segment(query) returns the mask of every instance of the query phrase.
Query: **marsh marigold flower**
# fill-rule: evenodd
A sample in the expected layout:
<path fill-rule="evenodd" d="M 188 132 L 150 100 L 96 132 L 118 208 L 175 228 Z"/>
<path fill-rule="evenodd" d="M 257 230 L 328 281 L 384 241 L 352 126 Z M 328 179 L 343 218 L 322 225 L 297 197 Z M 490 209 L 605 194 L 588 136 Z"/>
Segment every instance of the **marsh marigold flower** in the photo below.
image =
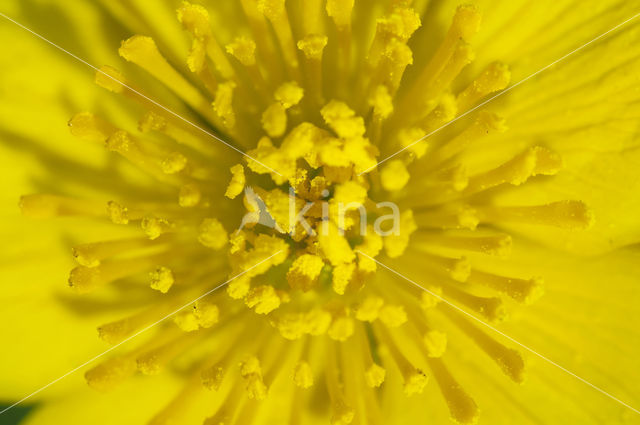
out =
<path fill-rule="evenodd" d="M 28 281 L 64 266 L 31 266 L 57 257 L 54 227 L 69 229 L 63 244 L 73 246 L 67 293 L 4 279 L 13 304 L 39 300 L 45 314 L 37 321 L 28 309 L 7 309 L 2 324 L 35 336 L 2 338 L 33 350 L 24 358 L 28 385 L 44 385 L 100 346 L 87 341 L 88 328 L 97 325 L 98 339 L 114 348 L 83 368 L 85 387 L 59 382 L 60 398 L 43 396 L 27 423 L 64 423 L 245 424 L 531 423 L 638 423 L 634 412 L 543 360 L 547 356 L 632 404 L 639 401 L 640 383 L 630 353 L 638 354 L 637 317 L 628 314 L 638 296 L 629 282 L 638 275 L 638 254 L 630 248 L 611 251 L 640 240 L 638 209 L 637 135 L 638 99 L 638 28 L 633 25 L 486 105 L 486 100 L 630 16 L 633 8 L 624 2 L 483 2 L 388 0 L 232 0 L 193 2 L 98 1 L 60 6 L 61 16 L 80 25 L 74 45 L 102 52 L 106 43 L 114 48 L 108 26 L 122 25 L 135 34 L 122 41 L 115 57 L 95 71 L 96 97 L 73 95 L 79 71 L 65 75 L 66 64 L 47 71 L 45 58 L 32 84 L 45 85 L 50 72 L 63 75 L 70 100 L 49 118 L 42 104 L 26 116 L 48 123 L 64 111 L 74 144 L 29 146 L 28 131 L 8 124 L 4 139 L 24 141 L 18 148 L 33 152 L 47 170 L 18 202 L 32 230 L 3 239 L 4 245 L 38 243 L 40 262 L 18 264 L 34 270 Z M 1 393 L 9 400 L 24 396 L 19 373 L 3 371 L 12 384 Z M 601 363 L 585 367 L 583 356 Z M 28 53 L 29 41 L 14 48 Z"/>

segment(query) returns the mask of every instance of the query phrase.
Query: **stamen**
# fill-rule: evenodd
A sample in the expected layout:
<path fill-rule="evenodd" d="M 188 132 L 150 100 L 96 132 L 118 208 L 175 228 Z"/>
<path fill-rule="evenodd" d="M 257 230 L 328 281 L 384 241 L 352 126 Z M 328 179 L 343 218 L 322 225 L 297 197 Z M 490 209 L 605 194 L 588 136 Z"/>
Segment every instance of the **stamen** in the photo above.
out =
<path fill-rule="evenodd" d="M 166 267 L 160 267 L 150 273 L 151 280 L 150 287 L 162 293 L 167 293 L 174 283 L 175 282 L 172 270 Z"/>
<path fill-rule="evenodd" d="M 304 361 L 301 361 L 296 364 L 294 371 L 294 382 L 297 387 L 304 389 L 310 388 L 313 385 L 314 381 L 313 373 L 310 366 L 308 362 Z"/>
<path fill-rule="evenodd" d="M 420 306 L 422 310 L 426 312 L 435 307 L 441 302 L 442 292 L 442 287 L 430 285 L 426 287 L 430 292 L 421 291 L 420 298 Z"/>
<path fill-rule="evenodd" d="M 177 152 L 172 152 L 172 153 L 163 160 L 162 159 L 161 165 L 162 171 L 166 174 L 175 174 L 180 172 L 184 170 L 187 165 L 187 158 L 183 155 Z"/>
<path fill-rule="evenodd" d="M 457 41 L 452 55 L 441 71 L 432 81 L 429 85 L 425 87 L 424 99 L 427 101 L 437 99 L 450 85 L 456 77 L 460 74 L 464 67 L 471 63 L 475 58 L 475 54 L 470 45 L 462 40 Z M 431 112 L 430 107 L 430 103 L 425 103 L 426 109 L 423 114 Z"/>
<path fill-rule="evenodd" d="M 437 255 L 425 255 L 424 258 L 427 263 L 432 266 L 445 271 L 450 278 L 459 282 L 466 282 L 471 272 L 471 265 L 467 259 L 463 257 L 461 258 L 450 258 Z"/>
<path fill-rule="evenodd" d="M 364 391 L 364 398 L 366 413 L 365 415 L 367 423 L 371 425 L 383 425 L 384 423 L 383 419 L 384 416 L 382 412 L 381 404 L 377 395 L 375 391 L 371 390 L 372 391 Z"/>
<path fill-rule="evenodd" d="M 452 208 L 453 207 L 440 208 L 424 211 L 417 212 L 415 218 L 419 228 L 431 228 L 454 229 L 466 229 L 475 230 L 480 221 L 476 209 L 463 205 L 463 206 Z"/>
<path fill-rule="evenodd" d="M 328 0 L 326 6 L 326 10 L 329 17 L 331 17 L 338 28 L 343 28 L 351 26 L 351 17 L 354 5 L 354 0 Z"/>
<path fill-rule="evenodd" d="M 507 316 L 507 311 L 501 299 L 496 297 L 482 297 L 473 295 L 450 285 L 443 285 L 443 292 L 445 299 L 453 299 L 458 301 L 484 317 L 484 318 L 492 323 L 498 323 L 504 321 Z"/>
<path fill-rule="evenodd" d="M 119 51 L 120 55 L 128 61 L 134 63 L 144 69 L 172 90 L 187 103 L 204 116 L 209 118 L 213 122 L 217 122 L 211 110 L 210 104 L 202 95 L 200 91 L 192 85 L 178 72 L 173 68 L 159 52 L 153 38 L 142 36 L 134 36 L 123 42 Z"/>
<path fill-rule="evenodd" d="M 230 199 L 234 199 L 243 192 L 246 183 L 246 179 L 244 171 L 244 167 L 240 164 L 238 164 L 230 168 L 232 174 L 232 178 L 226 190 L 225 195 L 227 197 Z"/>
<path fill-rule="evenodd" d="M 428 64 L 421 72 L 409 95 L 403 100 L 400 109 L 399 119 L 405 116 L 406 112 L 412 112 L 411 115 L 415 115 L 414 111 L 418 110 L 428 113 L 423 107 L 425 100 L 432 100 L 436 92 L 435 87 L 443 88 L 444 79 L 441 84 L 434 84 L 437 78 L 443 76 L 450 81 L 469 60 L 469 52 L 466 41 L 470 39 L 478 30 L 481 18 L 480 12 L 475 5 L 464 5 L 458 7 L 451 26 L 444 40 L 437 51 Z M 455 71 L 454 75 L 446 75 L 450 71 Z M 449 65 L 450 69 L 445 73 L 445 68 Z M 429 90 L 431 94 L 427 97 L 425 93 Z M 452 59 L 457 52 L 457 58 Z M 454 67 L 458 69 L 456 73 Z"/>
<path fill-rule="evenodd" d="M 279 330 L 281 335 L 286 339 L 292 340 L 297 340 L 301 338 L 306 334 L 314 336 L 318 336 L 326 334 L 332 323 L 332 315 L 326 310 L 317 308 L 311 310 L 306 313 L 287 313 L 278 315 L 271 322 L 273 326 Z M 285 302 L 291 302 L 290 298 L 287 298 Z"/>
<path fill-rule="evenodd" d="M 366 128 L 362 117 L 356 116 L 355 112 L 346 103 L 339 101 L 333 100 L 322 108 L 321 113 L 324 120 L 331 129 L 342 139 L 351 139 L 361 137 L 365 134 Z"/>
<path fill-rule="evenodd" d="M 464 90 L 457 96 L 458 110 L 465 112 L 489 94 L 499 91 L 507 87 L 510 81 L 511 75 L 509 68 L 505 64 L 498 62 L 493 62 Z"/>
<path fill-rule="evenodd" d="M 495 169 L 474 177 L 470 179 L 468 186 L 462 195 L 467 196 L 473 194 L 507 183 L 517 186 L 523 184 L 531 177 L 538 175 L 554 175 L 562 168 L 562 160 L 559 155 L 543 147 L 533 147 L 510 161 Z"/>
<path fill-rule="evenodd" d="M 231 341 L 227 344 L 222 344 L 219 349 L 213 354 L 211 359 L 200 372 L 200 379 L 203 386 L 209 390 L 218 391 L 224 379 L 226 372 L 230 370 L 231 366 L 236 360 L 237 353 L 241 352 L 252 344 L 256 344 L 262 341 L 261 337 L 256 338 L 254 332 L 257 332 L 261 329 L 254 329 L 250 326 L 246 326 L 242 332 L 235 329 L 231 332 Z"/>
<path fill-rule="evenodd" d="M 246 296 L 245 302 L 248 308 L 254 309 L 257 314 L 268 314 L 280 307 L 281 300 L 273 286 L 269 285 L 263 285 L 252 288 Z"/>
<path fill-rule="evenodd" d="M 198 76 L 203 83 L 210 95 L 214 95 L 218 84 L 218 80 L 211 70 L 206 59 L 206 40 L 199 38 L 194 38 L 192 42 L 192 46 L 187 59 L 187 65 L 190 71 L 198 75 Z"/>
<path fill-rule="evenodd" d="M 566 200 L 543 205 L 534 206 L 508 207 L 490 207 L 492 206 L 477 208 L 482 222 L 502 223 L 511 222 L 552 226 L 567 229 L 587 229 L 593 225 L 594 221 L 594 217 L 592 212 L 583 202 L 579 201 Z"/>
<path fill-rule="evenodd" d="M 217 145 L 212 144 L 208 139 L 204 139 L 198 134 L 194 133 L 193 128 L 187 128 L 172 118 L 157 112 L 149 111 L 140 119 L 138 129 L 144 133 L 151 131 L 158 131 L 164 134 L 176 142 L 182 145 L 187 146 L 201 152 L 209 154 L 216 154 Z"/>
<path fill-rule="evenodd" d="M 267 388 L 263 380 L 262 369 L 259 359 L 255 356 L 251 356 L 240 364 L 242 378 L 244 378 L 246 386 L 246 394 L 249 399 L 264 400 L 267 394 Z"/>
<path fill-rule="evenodd" d="M 213 104 L 213 108 L 218 117 L 222 119 L 223 126 L 230 131 L 234 130 L 236 126 L 236 114 L 234 111 L 233 104 L 234 92 L 236 85 L 233 81 L 227 81 L 229 82 L 221 83 L 218 87 Z"/>
<path fill-rule="evenodd" d="M 419 137 L 415 138 L 410 142 L 414 142 L 422 137 L 435 131 L 456 117 L 459 111 L 455 97 L 449 93 L 445 93 L 441 98 L 437 107 L 427 114 L 421 122 L 421 125 L 424 131 Z"/>
<path fill-rule="evenodd" d="M 354 334 L 355 324 L 353 318 L 349 316 L 349 311 L 345 308 L 334 313 L 332 322 L 327 332 L 328 336 L 333 340 L 343 342 L 350 338 Z"/>
<path fill-rule="evenodd" d="M 316 286 L 318 278 L 324 266 L 324 263 L 321 257 L 309 254 L 303 254 L 294 260 L 287 273 L 287 281 L 291 288 L 301 290 L 306 292 Z"/>
<path fill-rule="evenodd" d="M 285 133 L 287 126 L 287 116 L 285 108 L 279 103 L 272 103 L 265 111 L 262 115 L 262 120 L 261 120 L 263 128 L 270 138 L 279 138 Z"/>
<path fill-rule="evenodd" d="M 109 136 L 106 142 L 107 149 L 116 152 L 135 165 L 161 182 L 178 186 L 183 182 L 183 177 L 176 175 L 169 175 L 164 172 L 161 165 L 161 161 L 142 150 L 140 141 L 123 130 L 119 130 Z"/>
<path fill-rule="evenodd" d="M 106 211 L 107 215 L 113 224 L 117 224 L 124 225 L 128 224 L 131 219 L 132 221 L 131 215 L 129 209 L 114 201 L 108 201 Z"/>
<path fill-rule="evenodd" d="M 291 77 L 297 81 L 300 81 L 300 74 L 296 48 L 290 23 L 284 0 L 258 0 L 258 8 L 272 24 L 274 30 L 279 41 L 288 71 Z"/>
<path fill-rule="evenodd" d="M 408 195 L 410 199 L 407 203 L 408 206 L 417 207 L 426 207 L 444 204 L 462 198 L 461 192 L 468 186 L 469 180 L 466 166 L 462 164 L 458 163 L 446 168 L 441 167 L 436 172 L 428 173 L 417 171 L 411 174 L 417 182 L 409 188 Z"/>
<path fill-rule="evenodd" d="M 459 135 L 444 144 L 438 148 L 430 155 L 424 158 L 423 163 L 425 167 L 434 167 L 450 159 L 464 150 L 473 142 L 493 133 L 498 133 L 506 131 L 506 127 L 503 119 L 496 115 L 488 112 L 481 111 L 474 123 Z"/>
<path fill-rule="evenodd" d="M 199 318 L 196 316 L 195 309 L 184 309 L 173 316 L 173 321 L 177 326 L 181 330 L 186 333 L 193 333 L 201 328 Z M 216 318 L 217 321 L 217 315 Z"/>
<path fill-rule="evenodd" d="M 200 188 L 198 184 L 193 183 L 189 183 L 181 186 L 179 191 L 178 204 L 182 207 L 187 208 L 191 208 L 196 206 L 201 203 L 202 197 L 202 193 Z"/>
<path fill-rule="evenodd" d="M 102 325 L 98 329 L 99 338 L 110 344 L 114 345 L 129 337 L 137 331 L 147 325 L 152 323 L 164 314 L 167 310 L 167 306 L 163 304 L 161 305 L 155 305 L 141 312 L 119 320 Z"/>
<path fill-rule="evenodd" d="M 249 76 L 253 85 L 262 97 L 266 99 L 268 96 L 268 87 L 261 72 L 256 60 L 256 45 L 255 41 L 245 36 L 242 36 L 237 38 L 231 43 L 226 46 L 226 51 L 237 59 L 242 65 L 246 67 Z"/>
<path fill-rule="evenodd" d="M 386 370 L 382 367 L 374 362 L 371 350 L 371 345 L 363 328 L 359 327 L 357 334 L 359 351 L 361 352 L 361 359 L 363 367 L 365 371 L 365 381 L 370 388 L 376 388 L 383 384 L 386 374 Z"/>
<path fill-rule="evenodd" d="M 424 137 L 425 133 L 420 127 L 407 127 L 399 130 L 396 137 L 382 138 L 378 141 L 383 144 L 385 155 L 390 154 L 400 148 L 404 148 L 406 152 L 406 157 L 408 161 L 413 161 L 417 158 L 423 157 L 427 151 L 429 147 L 427 143 L 415 143 L 415 141 Z M 393 142 L 385 144 L 385 139 Z M 415 170 L 412 170 L 412 177 L 414 177 Z"/>
<path fill-rule="evenodd" d="M 280 103 L 285 110 L 288 110 L 294 106 L 298 105 L 302 99 L 304 95 L 304 90 L 294 81 L 290 81 L 292 82 L 287 82 L 279 86 L 274 93 L 274 97 L 276 101 Z"/>
<path fill-rule="evenodd" d="M 380 171 L 380 179 L 384 189 L 390 192 L 398 191 L 404 188 L 409 181 L 410 175 L 406 168 L 405 164 L 400 160 L 393 160 L 386 163 Z"/>
<path fill-rule="evenodd" d="M 476 34 L 479 29 L 481 18 L 480 10 L 474 5 L 462 5 L 457 8 L 450 28 L 445 40 L 436 54 L 434 58 L 441 59 L 437 56 L 446 56 L 452 52 L 448 49 L 459 39 L 468 40 Z"/>
<path fill-rule="evenodd" d="M 391 355 L 394 362 L 403 376 L 404 384 L 404 391 L 407 396 L 409 396 L 422 393 L 428 380 L 427 376 L 422 371 L 411 364 L 411 363 L 404 355 L 397 346 L 395 342 L 385 328 L 381 326 L 374 326 L 375 333 L 385 345 Z"/>
<path fill-rule="evenodd" d="M 82 200 L 47 194 L 33 194 L 31 195 L 25 195 L 20 198 L 19 204 L 22 214 L 27 217 L 39 219 L 49 218 L 63 216 L 88 216 L 105 217 L 104 203 Z"/>
<path fill-rule="evenodd" d="M 341 264 L 350 263 L 355 260 L 355 255 L 348 242 L 334 223 L 330 222 L 328 225 L 328 232 L 321 232 L 318 236 L 319 245 L 325 256 L 333 266 L 337 266 Z"/>
<path fill-rule="evenodd" d="M 405 327 L 406 336 L 413 341 L 422 341 L 422 345 L 419 345 L 425 356 L 432 358 L 438 358 L 443 356 L 447 347 L 447 334 L 441 331 L 433 329 L 428 324 L 424 313 L 420 311 L 420 306 L 425 311 L 430 308 L 434 307 L 440 300 L 427 292 L 421 290 L 422 302 L 422 307 L 415 303 L 415 295 L 411 295 L 407 292 L 389 292 L 387 296 L 397 299 L 401 299 L 403 303 L 407 306 L 409 317 L 409 330 Z M 431 288 L 430 291 L 437 294 L 441 294 L 441 289 Z M 425 298 L 426 294 L 430 298 Z"/>
<path fill-rule="evenodd" d="M 154 375 L 159 373 L 169 362 L 186 349 L 189 345 L 198 340 L 193 336 L 197 334 L 183 334 L 162 345 L 149 351 L 144 352 L 136 358 L 137 367 L 140 372 L 146 375 Z"/>
<path fill-rule="evenodd" d="M 332 274 L 332 287 L 335 293 L 341 295 L 345 294 L 346 290 L 353 278 L 356 267 L 356 263 L 346 263 L 342 264 L 339 264 L 333 267 Z"/>
<path fill-rule="evenodd" d="M 177 17 L 187 31 L 188 31 L 205 46 L 208 55 L 224 79 L 233 79 L 235 76 L 235 72 L 223 50 L 216 40 L 212 33 L 211 28 L 210 20 L 208 12 L 204 7 L 184 1 L 181 6 L 177 11 Z"/>
<path fill-rule="evenodd" d="M 206 329 L 211 327 L 219 322 L 220 312 L 219 308 L 214 301 L 215 294 L 197 300 L 192 310 L 200 328 Z"/>
<path fill-rule="evenodd" d="M 364 423 L 367 419 L 367 410 L 365 406 L 364 399 L 366 393 L 372 393 L 371 389 L 367 388 L 362 389 L 362 374 L 363 372 L 362 365 L 358 363 L 355 353 L 348 346 L 342 345 L 339 348 L 342 369 L 349 372 L 343 374 L 344 386 L 344 393 L 348 404 L 354 408 L 354 418 L 356 423 Z"/>
<path fill-rule="evenodd" d="M 323 81 L 322 70 L 322 61 L 324 49 L 328 43 L 328 39 L 325 35 L 309 34 L 296 43 L 298 48 L 305 54 L 305 86 L 308 87 L 311 97 L 314 100 L 316 108 L 324 104 L 322 79 Z"/>
<path fill-rule="evenodd" d="M 246 296 L 250 289 L 251 280 L 251 276 L 243 275 L 230 282 L 227 286 L 227 294 L 233 299 L 242 299 Z"/>
<path fill-rule="evenodd" d="M 233 56 L 242 64 L 247 67 L 252 67 L 256 65 L 256 59 L 255 54 L 256 46 L 255 42 L 251 39 L 247 37 L 238 37 L 231 43 L 226 46 L 226 51 Z"/>
<path fill-rule="evenodd" d="M 220 388 L 227 371 L 229 370 L 234 359 L 235 354 L 233 345 L 228 347 L 224 347 L 221 358 L 212 365 L 207 367 L 201 371 L 200 376 L 202 385 L 209 390 L 218 391 Z M 240 341 L 244 345 L 244 341 Z"/>
<path fill-rule="evenodd" d="M 508 348 L 496 341 L 457 312 L 450 307 L 442 305 L 448 317 L 463 331 L 484 351 L 495 361 L 505 374 L 515 382 L 522 383 L 525 378 L 525 366 L 524 361 L 521 355 L 518 351 Z"/>
<path fill-rule="evenodd" d="M 348 425 L 354 420 L 355 413 L 352 407 L 347 404 L 342 388 L 344 388 L 340 378 L 342 371 L 338 364 L 336 351 L 337 347 L 333 344 L 327 344 L 327 368 L 325 373 L 326 377 L 326 383 L 331 403 L 331 425 Z"/>
<path fill-rule="evenodd" d="M 360 303 L 355 309 L 356 315 L 356 319 L 362 321 L 369 322 L 373 322 L 379 317 L 380 311 L 384 304 L 384 300 L 380 297 L 375 295 L 370 295 L 365 298 Z"/>
<path fill-rule="evenodd" d="M 103 66 L 95 74 L 95 83 L 99 86 L 114 93 L 125 93 L 129 94 L 129 90 L 124 85 L 131 87 L 129 83 L 119 71 L 110 66 Z"/>
<path fill-rule="evenodd" d="M 413 54 L 410 48 L 403 42 L 393 39 L 386 47 L 384 52 L 382 68 L 385 70 L 385 77 L 382 81 L 387 84 L 392 94 L 393 93 L 397 92 L 407 67 L 413 64 Z"/>
<path fill-rule="evenodd" d="M 141 223 L 141 227 L 150 240 L 154 240 L 165 234 L 170 232 L 174 229 L 174 225 L 166 219 L 152 216 L 147 216 L 142 219 Z"/>
<path fill-rule="evenodd" d="M 351 21 L 354 4 L 354 0 L 327 0 L 326 7 L 327 14 L 332 18 L 337 29 L 338 59 L 336 74 L 339 77 L 337 82 L 338 86 L 343 88 L 347 81 L 346 77 L 351 61 Z"/>
<path fill-rule="evenodd" d="M 442 247 L 450 249 L 475 252 L 506 258 L 511 253 L 512 243 L 512 238 L 508 235 L 476 236 L 458 236 L 447 234 L 432 232 L 418 232 L 413 241 L 418 244 L 428 247 Z"/>
<path fill-rule="evenodd" d="M 76 261 L 81 265 L 87 267 L 94 267 L 99 266 L 102 260 L 124 252 L 129 252 L 158 245 L 155 243 L 150 243 L 148 239 L 140 238 L 131 238 L 127 239 L 121 239 L 109 241 L 103 241 L 79 245 L 71 249 L 72 253 Z"/>
<path fill-rule="evenodd" d="M 407 209 L 400 214 L 400 219 L 399 234 L 391 234 L 384 237 L 384 248 L 386 255 L 392 258 L 397 258 L 403 255 L 407 248 L 408 247 L 411 235 L 419 228 L 413 214 L 413 210 Z"/>
<path fill-rule="evenodd" d="M 385 50 L 394 39 L 406 44 L 413 34 L 421 25 L 420 17 L 413 9 L 401 6 L 399 7 L 394 7 L 391 13 L 377 20 L 377 25 L 376 34 L 371 46 L 367 59 L 368 63 L 371 68 L 376 68 L 383 56 Z"/>
<path fill-rule="evenodd" d="M 325 17 L 324 14 L 324 0 L 307 0 L 303 3 L 301 3 L 301 8 L 300 12 L 302 24 L 302 31 L 305 36 L 312 34 L 324 34 L 324 28 L 323 21 Z"/>
<path fill-rule="evenodd" d="M 476 424 L 479 416 L 479 410 L 474 400 L 467 394 L 459 383 L 452 376 L 440 358 L 428 358 L 430 368 L 444 398 L 447 403 L 452 419 L 461 424 L 467 425 Z"/>
<path fill-rule="evenodd" d="M 136 352 L 117 357 L 110 359 L 92 368 L 85 373 L 85 378 L 89 386 L 97 390 L 105 392 L 111 390 L 135 373 L 137 369 L 135 359 Z"/>
<path fill-rule="evenodd" d="M 372 388 L 376 388 L 381 386 L 384 381 L 386 374 L 386 370 L 377 364 L 373 363 L 366 369 L 365 380 L 368 386 Z"/>
<path fill-rule="evenodd" d="M 403 306 L 399 305 L 386 304 L 380 309 L 379 318 L 384 325 L 389 328 L 396 328 L 401 326 L 407 322 L 407 315 Z"/>
<path fill-rule="evenodd" d="M 192 126 L 174 116 L 170 116 L 167 111 L 157 104 L 150 100 L 153 96 L 146 95 L 143 90 L 137 87 L 132 83 L 125 79 L 121 73 L 112 67 L 104 66 L 95 74 L 95 80 L 96 84 L 112 92 L 122 94 L 140 104 L 150 113 L 154 120 L 145 122 L 146 117 L 142 119 L 140 126 L 142 131 L 148 131 L 147 126 L 153 125 L 155 130 L 163 131 L 162 126 L 167 125 L 167 134 L 179 143 L 195 147 L 206 152 L 215 152 L 221 145 L 214 145 L 209 138 L 200 138 L 202 133 Z M 218 117 L 213 116 L 214 122 L 217 126 L 219 123 L 214 120 Z M 186 136 L 184 141 L 182 135 Z"/>
<path fill-rule="evenodd" d="M 206 218 L 201 223 L 198 230 L 198 241 L 204 246 L 218 251 L 228 244 L 228 234 L 220 221 L 214 218 Z"/>
<path fill-rule="evenodd" d="M 511 278 L 475 270 L 473 270 L 469 278 L 469 283 L 477 284 L 488 287 L 497 291 L 505 294 L 517 301 L 526 304 L 531 304 L 541 297 L 544 293 L 543 279 L 539 278 L 525 279 Z"/>
<path fill-rule="evenodd" d="M 253 0 L 240 0 L 241 4 L 254 36 L 253 38 L 257 43 L 263 66 L 267 71 L 270 77 L 271 82 L 282 81 L 282 71 L 280 61 L 274 60 L 279 54 L 271 34 L 271 30 L 263 15 L 258 8 L 257 1 Z"/>
<path fill-rule="evenodd" d="M 377 269 L 377 264 L 370 258 L 374 258 L 379 255 L 383 248 L 394 251 L 394 249 L 400 249 L 402 243 L 396 243 L 396 248 L 391 248 L 389 242 L 387 242 L 387 247 L 385 248 L 384 244 L 385 242 L 382 236 L 378 234 L 372 225 L 367 225 L 366 230 L 367 230 L 366 235 L 364 235 L 362 243 L 358 244 L 355 248 L 357 252 L 358 260 L 358 268 L 360 272 L 367 273 L 374 273 Z M 407 224 L 406 220 L 401 223 L 401 232 L 409 233 L 413 231 Z"/>
<path fill-rule="evenodd" d="M 201 375 L 202 383 L 207 389 L 218 391 L 222 382 L 225 373 L 225 369 L 222 366 L 216 365 L 211 367 L 204 370 Z"/>
<path fill-rule="evenodd" d="M 89 112 L 82 112 L 77 114 L 69 121 L 68 125 L 72 134 L 76 137 L 94 142 L 104 143 L 109 136 L 115 132 L 118 129 L 106 121 Z"/>
<path fill-rule="evenodd" d="M 78 293 L 83 294 L 90 293 L 98 287 L 110 282 L 147 270 L 152 267 L 157 262 L 167 257 L 167 253 L 163 253 L 158 255 L 146 257 L 141 257 L 133 259 L 104 262 L 96 267 L 92 267 L 78 266 L 71 271 L 69 279 L 69 286 Z"/>
<path fill-rule="evenodd" d="M 426 351 L 426 355 L 431 358 L 439 358 L 443 355 L 446 350 L 447 344 L 447 334 L 441 331 L 431 329 L 424 333 L 422 340 L 424 347 Z"/>
<path fill-rule="evenodd" d="M 225 425 L 234 423 L 234 419 L 237 415 L 243 398 L 244 390 L 242 385 L 242 381 L 238 380 L 236 382 L 216 411 L 213 416 L 209 417 L 204 421 L 203 425 Z"/>
<path fill-rule="evenodd" d="M 379 143 L 382 129 L 383 122 L 392 114 L 394 109 L 393 100 L 388 88 L 386 85 L 379 85 L 371 91 L 368 100 L 368 105 L 373 108 L 373 119 L 369 126 L 368 133 L 373 143 Z"/>

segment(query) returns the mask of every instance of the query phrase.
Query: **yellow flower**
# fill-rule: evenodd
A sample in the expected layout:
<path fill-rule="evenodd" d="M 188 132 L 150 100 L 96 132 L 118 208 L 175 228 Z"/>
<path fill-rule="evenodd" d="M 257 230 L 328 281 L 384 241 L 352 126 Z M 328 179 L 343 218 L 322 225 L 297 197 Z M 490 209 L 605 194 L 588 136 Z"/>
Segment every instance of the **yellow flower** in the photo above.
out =
<path fill-rule="evenodd" d="M 390 0 L 258 0 L 185 2 L 107 1 L 60 2 L 10 1 L 3 12 L 69 51 L 64 54 L 5 19 L 0 33 L 7 42 L 1 56 L 2 225 L 0 315 L 4 345 L 0 359 L 0 400 L 35 405 L 24 423 L 269 424 L 273 423 L 392 424 L 417 423 L 639 423 L 640 381 L 637 365 L 640 256 L 634 244 L 640 241 L 638 147 L 639 26 L 633 21 L 547 68 L 551 63 L 636 14 L 632 2 L 563 0 L 534 2 Z M 68 52 L 98 67 L 95 77 Z"/>

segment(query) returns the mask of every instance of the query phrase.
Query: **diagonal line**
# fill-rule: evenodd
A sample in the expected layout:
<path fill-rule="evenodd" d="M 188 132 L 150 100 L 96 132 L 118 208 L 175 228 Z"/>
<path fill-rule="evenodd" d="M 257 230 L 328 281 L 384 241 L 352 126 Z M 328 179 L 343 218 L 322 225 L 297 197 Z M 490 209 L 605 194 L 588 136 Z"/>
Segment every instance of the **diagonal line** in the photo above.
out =
<path fill-rule="evenodd" d="M 556 60 L 530 75 L 515 83 L 499 93 L 493 96 L 438 128 L 429 133 L 380 161 L 375 165 L 360 173 L 359 176 L 369 172 L 377 167 L 381 164 L 396 156 L 431 136 L 489 103 L 514 89 L 547 70 L 562 61 L 582 50 L 639 17 L 640 12 L 631 17 L 591 40 Z"/>
<path fill-rule="evenodd" d="M 282 176 L 280 173 L 239 149 L 212 133 L 208 131 L 149 97 L 114 77 L 106 73 L 97 67 L 60 46 L 18 22 L 1 12 L 0 13 L 1 16 L 21 28 L 82 63 L 99 73 L 120 84 L 139 96 L 150 102 L 168 113 L 196 129 L 244 156 L 254 161 L 277 175 Z"/>
<path fill-rule="evenodd" d="M 178 313 L 190 305 L 214 292 L 219 289 L 225 286 L 232 281 L 250 271 L 282 252 L 281 250 L 231 278 L 210 290 L 193 300 L 187 303 L 170 313 L 120 342 L 69 371 L 52 381 L 0 411 L 0 415 L 6 412 L 63 379 L 108 353 L 164 321 Z"/>
<path fill-rule="evenodd" d="M 428 293 L 432 296 L 482 325 L 486 327 L 519 346 L 535 355 L 550 364 L 556 367 L 611 399 L 626 407 L 639 415 L 640 411 L 595 385 L 583 378 L 579 376 L 540 353 L 518 341 L 470 313 L 447 300 L 438 294 L 422 286 L 400 273 L 361 251 L 357 250 L 358 253 L 368 258 L 392 273 L 398 276 L 422 290 Z"/>

